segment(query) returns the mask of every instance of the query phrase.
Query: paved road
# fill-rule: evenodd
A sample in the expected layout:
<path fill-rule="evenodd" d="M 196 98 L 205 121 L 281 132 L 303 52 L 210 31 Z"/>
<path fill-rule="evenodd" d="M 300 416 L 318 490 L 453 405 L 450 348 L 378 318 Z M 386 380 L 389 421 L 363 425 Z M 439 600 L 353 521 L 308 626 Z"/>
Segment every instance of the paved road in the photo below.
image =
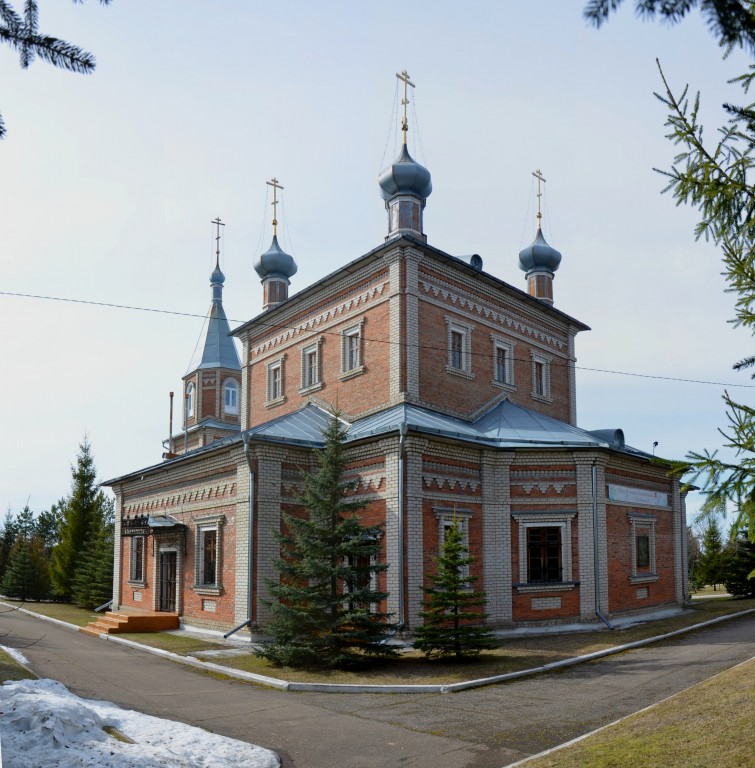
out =
<path fill-rule="evenodd" d="M 105 699 L 149 714 L 185 722 L 275 750 L 281 755 L 284 768 L 395 768 L 499 768 L 526 755 L 560 743 L 671 695 L 755 655 L 755 616 L 744 617 L 662 643 L 548 675 L 455 694 L 378 695 L 286 693 L 216 678 L 142 652 L 80 634 L 20 613 L 0 613 L 0 642 L 23 651 L 37 675 L 58 679 L 80 696 Z"/>

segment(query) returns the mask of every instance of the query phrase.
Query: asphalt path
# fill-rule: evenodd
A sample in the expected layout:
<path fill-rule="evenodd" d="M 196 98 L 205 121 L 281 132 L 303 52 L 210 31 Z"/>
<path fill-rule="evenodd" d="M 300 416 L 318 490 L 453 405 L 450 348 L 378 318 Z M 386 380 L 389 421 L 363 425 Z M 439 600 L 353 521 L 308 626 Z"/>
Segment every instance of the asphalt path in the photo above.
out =
<path fill-rule="evenodd" d="M 523 757 L 561 743 L 663 699 L 755 655 L 755 618 L 753 614 L 656 644 L 553 673 L 454 694 L 327 694 L 283 692 L 216 677 L 135 649 L 107 642 L 16 611 L 0 613 L 0 643 L 22 651 L 36 675 L 59 680 L 79 696 L 107 700 L 148 714 L 192 724 L 211 731 L 273 749 L 281 756 L 283 768 L 396 768 L 500 768 Z"/>

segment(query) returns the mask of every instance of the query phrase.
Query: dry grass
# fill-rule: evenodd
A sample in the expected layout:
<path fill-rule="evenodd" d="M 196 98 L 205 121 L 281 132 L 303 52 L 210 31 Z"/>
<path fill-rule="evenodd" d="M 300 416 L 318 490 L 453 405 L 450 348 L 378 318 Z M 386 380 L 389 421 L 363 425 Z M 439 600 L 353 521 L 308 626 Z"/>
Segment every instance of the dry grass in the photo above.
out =
<path fill-rule="evenodd" d="M 24 608 L 25 610 L 47 616 L 78 626 L 84 626 L 104 615 L 66 603 L 46 602 L 24 602 L 8 599 L 3 599 L 7 604 Z"/>
<path fill-rule="evenodd" d="M 227 646 L 222 644 L 186 635 L 180 635 L 167 632 L 156 632 L 154 633 L 117 633 L 114 637 L 127 639 L 147 646 L 169 651 L 174 653 L 183 655 L 205 650 L 221 650 Z"/>
<path fill-rule="evenodd" d="M 477 658 L 460 663 L 445 661 L 427 661 L 420 653 L 412 651 L 402 654 L 399 659 L 376 662 L 373 667 L 356 671 L 324 670 L 309 670 L 277 666 L 252 654 L 211 660 L 226 667 L 297 682 L 309 682 L 388 685 L 395 684 L 441 684 L 494 676 L 533 668 L 544 664 L 594 652 L 652 637 L 697 624 L 716 617 L 755 607 L 755 600 L 714 599 L 697 601 L 689 613 L 616 631 L 603 630 L 580 633 L 549 634 L 502 640 L 500 649 L 486 652 Z"/>
<path fill-rule="evenodd" d="M 14 681 L 28 679 L 36 679 L 35 675 L 26 669 L 12 658 L 9 654 L 0 649 L 0 681 Z"/>
<path fill-rule="evenodd" d="M 752 714 L 755 709 L 755 661 L 751 660 L 673 697 L 648 711 L 635 715 L 576 744 L 527 763 L 528 768 L 607 768 L 615 766 L 642 766 L 646 768 L 733 768 L 751 766 L 755 749 L 755 730 L 752 726 Z"/>

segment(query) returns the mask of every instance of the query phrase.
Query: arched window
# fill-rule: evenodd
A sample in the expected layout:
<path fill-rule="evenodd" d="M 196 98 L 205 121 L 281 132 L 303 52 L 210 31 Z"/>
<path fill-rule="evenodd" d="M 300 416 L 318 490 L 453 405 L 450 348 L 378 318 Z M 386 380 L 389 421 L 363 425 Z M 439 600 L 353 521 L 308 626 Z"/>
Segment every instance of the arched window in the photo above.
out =
<path fill-rule="evenodd" d="M 229 379 L 224 386 L 224 413 L 235 414 L 239 413 L 238 398 L 238 384 L 234 379 Z"/>
<path fill-rule="evenodd" d="M 185 405 L 186 411 L 186 417 L 188 418 L 194 416 L 194 385 L 191 381 L 186 388 L 186 401 Z"/>

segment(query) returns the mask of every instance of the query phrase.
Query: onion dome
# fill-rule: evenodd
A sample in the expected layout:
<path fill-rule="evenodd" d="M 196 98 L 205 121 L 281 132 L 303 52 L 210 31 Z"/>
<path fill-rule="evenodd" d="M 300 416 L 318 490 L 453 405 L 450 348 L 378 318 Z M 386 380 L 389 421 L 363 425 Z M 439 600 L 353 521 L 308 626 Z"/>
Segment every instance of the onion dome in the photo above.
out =
<path fill-rule="evenodd" d="M 539 227 L 536 237 L 532 244 L 520 251 L 519 256 L 519 268 L 528 273 L 535 271 L 540 271 L 554 273 L 558 268 L 562 258 L 561 253 L 549 245 L 544 238 L 542 231 Z"/>
<path fill-rule="evenodd" d="M 397 195 L 412 195 L 424 199 L 428 197 L 432 191 L 431 175 L 427 169 L 412 158 L 408 151 L 406 144 L 404 144 L 400 154 L 393 164 L 383 171 L 379 177 L 380 192 L 383 199 L 387 201 Z"/>
<path fill-rule="evenodd" d="M 255 270 L 261 279 L 272 277 L 280 277 L 288 279 L 296 273 L 298 269 L 297 265 L 293 257 L 282 250 L 277 241 L 277 235 L 274 235 L 270 248 L 256 259 L 253 265 Z"/>
<path fill-rule="evenodd" d="M 210 281 L 212 285 L 218 284 L 221 285 L 225 282 L 225 276 L 219 267 L 217 262 L 215 268 L 210 277 Z"/>

